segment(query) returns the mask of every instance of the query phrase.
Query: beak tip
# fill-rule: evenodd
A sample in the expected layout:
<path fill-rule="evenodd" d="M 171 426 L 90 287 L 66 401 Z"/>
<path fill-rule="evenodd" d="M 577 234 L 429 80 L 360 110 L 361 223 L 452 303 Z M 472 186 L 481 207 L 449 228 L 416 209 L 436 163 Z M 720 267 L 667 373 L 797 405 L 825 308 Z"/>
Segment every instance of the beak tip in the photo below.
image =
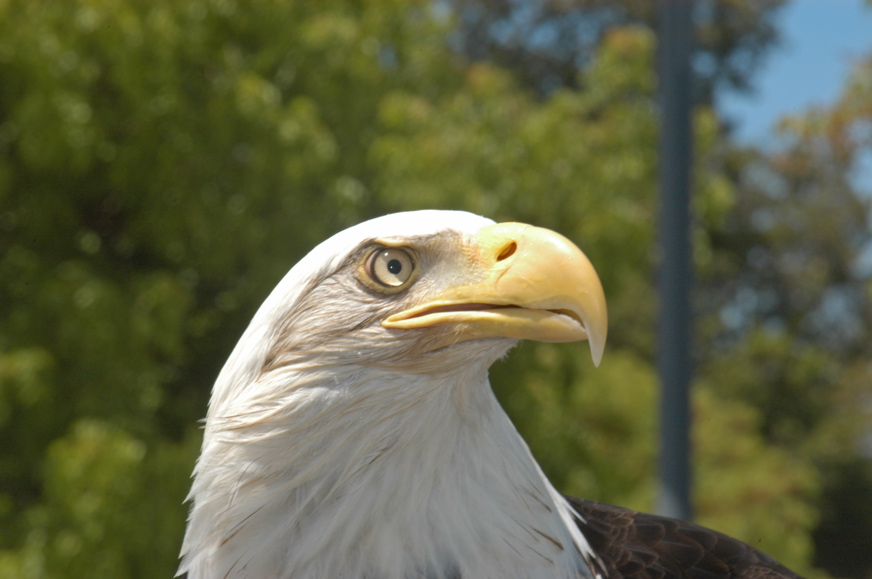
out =
<path fill-rule="evenodd" d="M 593 362 L 595 367 L 599 367 L 604 353 L 606 343 L 607 327 L 604 317 L 600 322 L 595 324 L 588 331 L 588 342 L 590 349 Z"/>
<path fill-rule="evenodd" d="M 598 368 L 601 362 L 603 356 L 604 350 L 604 344 L 590 343 L 591 350 L 591 354 L 594 366 Z"/>

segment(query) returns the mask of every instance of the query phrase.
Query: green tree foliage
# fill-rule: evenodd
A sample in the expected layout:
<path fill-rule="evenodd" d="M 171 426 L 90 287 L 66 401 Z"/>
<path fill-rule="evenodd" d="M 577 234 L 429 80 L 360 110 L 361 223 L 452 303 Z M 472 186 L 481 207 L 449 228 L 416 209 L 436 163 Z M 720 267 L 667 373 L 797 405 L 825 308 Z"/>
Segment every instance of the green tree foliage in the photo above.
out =
<path fill-rule="evenodd" d="M 648 510 L 652 509 L 657 397 L 652 359 L 656 113 L 653 98 L 654 37 L 644 26 L 614 29 L 605 35 L 582 80 L 583 90 L 559 89 L 544 100 L 520 86 L 512 74 L 488 63 L 466 64 L 448 49 L 454 22 L 430 2 L 407 0 L 313 2 L 213 0 L 8 0 L 0 3 L 0 438 L 0 577 L 153 577 L 173 575 L 184 525 L 184 499 L 200 438 L 197 421 L 204 415 L 211 383 L 259 303 L 292 263 L 330 233 L 378 213 L 424 207 L 464 208 L 500 219 L 528 221 L 561 231 L 581 244 L 601 272 L 610 305 L 610 342 L 602 367 L 595 370 L 579 345 L 525 344 L 492 371 L 499 395 L 551 478 L 566 492 Z M 740 288 L 765 291 L 744 278 L 744 245 L 749 189 L 738 176 L 761 162 L 782 180 L 790 173 L 755 154 L 729 156 L 713 111 L 701 108 L 697 116 L 697 265 L 707 282 L 725 291 L 708 305 L 701 356 L 705 367 L 696 396 L 697 500 L 701 521 L 746 539 L 803 572 L 811 573 L 812 533 L 821 515 L 821 491 L 832 486 L 818 467 L 831 458 L 845 467 L 862 463 L 839 443 L 857 440 L 861 415 L 837 422 L 826 413 L 849 408 L 865 376 L 859 368 L 835 395 L 825 386 L 850 375 L 832 349 L 809 338 L 797 349 L 791 341 L 806 325 L 787 325 L 780 335 L 759 330 L 744 312 L 735 328 L 727 315 Z M 778 248 L 765 234 L 756 244 Z M 807 315 L 798 301 L 793 316 Z"/>
<path fill-rule="evenodd" d="M 719 388 L 752 404 L 761 412 L 763 436 L 782 448 L 793 448 L 811 458 L 821 476 L 820 523 L 814 532 L 817 562 L 839 576 L 864 577 L 872 571 L 872 557 L 867 546 L 872 535 L 872 456 L 869 452 L 869 394 L 872 377 L 872 234 L 869 221 L 872 214 L 868 166 L 862 169 L 872 153 L 872 54 L 858 61 L 837 102 L 782 121 L 783 150 L 765 156 L 749 151 L 734 151 L 727 163 L 739 182 L 736 208 L 722 228 L 710 231 L 719 258 L 705 291 L 717 321 L 709 320 L 707 328 L 714 330 L 706 364 L 709 374 L 721 376 Z"/>

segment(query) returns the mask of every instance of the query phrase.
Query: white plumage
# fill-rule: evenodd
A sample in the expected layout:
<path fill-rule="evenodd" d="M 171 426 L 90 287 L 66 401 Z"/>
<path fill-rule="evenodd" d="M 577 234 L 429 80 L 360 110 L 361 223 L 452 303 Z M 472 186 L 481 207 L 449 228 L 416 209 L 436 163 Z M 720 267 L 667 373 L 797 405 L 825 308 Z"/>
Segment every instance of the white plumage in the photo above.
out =
<path fill-rule="evenodd" d="M 345 230 L 318 246 L 291 270 L 260 308 L 218 377 L 209 407 L 204 440 L 189 499 L 192 503 L 180 570 L 191 579 L 219 577 L 372 578 L 441 577 L 589 577 L 590 548 L 577 527 L 572 509 L 550 484 L 494 396 L 487 379 L 488 367 L 516 343 L 514 338 L 488 337 L 430 348 L 436 340 L 451 340 L 450 323 L 419 331 L 384 328 L 383 318 L 410 305 L 404 301 L 442 291 L 470 274 L 464 263 L 477 234 L 493 221 L 462 212 L 425 211 L 390 215 Z M 374 243 L 417 247 L 421 273 L 405 295 L 375 292 L 359 281 L 358 252 Z"/>

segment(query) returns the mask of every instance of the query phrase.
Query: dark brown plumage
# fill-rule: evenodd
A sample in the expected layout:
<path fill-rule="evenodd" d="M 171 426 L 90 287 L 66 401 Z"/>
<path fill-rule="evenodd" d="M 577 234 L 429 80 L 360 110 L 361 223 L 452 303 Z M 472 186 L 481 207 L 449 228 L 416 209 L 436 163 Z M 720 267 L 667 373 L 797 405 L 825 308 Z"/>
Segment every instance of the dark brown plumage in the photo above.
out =
<path fill-rule="evenodd" d="M 755 579 L 801 579 L 801 577 L 765 554 L 742 542 L 723 534 L 689 522 L 634 511 L 592 501 L 566 497 L 586 522 L 579 525 L 592 548 L 597 553 L 608 579 L 651 579 L 670 578 L 705 579 L 728 578 Z"/>

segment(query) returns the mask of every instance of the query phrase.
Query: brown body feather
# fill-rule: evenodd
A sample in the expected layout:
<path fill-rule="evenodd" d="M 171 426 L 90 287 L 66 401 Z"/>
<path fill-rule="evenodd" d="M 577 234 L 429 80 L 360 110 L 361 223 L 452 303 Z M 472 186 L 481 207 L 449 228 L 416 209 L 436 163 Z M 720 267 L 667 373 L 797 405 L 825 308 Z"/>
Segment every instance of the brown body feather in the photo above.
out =
<path fill-rule="evenodd" d="M 583 518 L 585 522 L 579 525 L 592 548 L 596 552 L 609 579 L 654 579 L 665 578 L 709 579 L 724 578 L 759 579 L 800 579 L 802 578 L 765 554 L 742 542 L 723 534 L 689 522 L 634 511 L 592 501 L 566 497 L 570 503 Z"/>

